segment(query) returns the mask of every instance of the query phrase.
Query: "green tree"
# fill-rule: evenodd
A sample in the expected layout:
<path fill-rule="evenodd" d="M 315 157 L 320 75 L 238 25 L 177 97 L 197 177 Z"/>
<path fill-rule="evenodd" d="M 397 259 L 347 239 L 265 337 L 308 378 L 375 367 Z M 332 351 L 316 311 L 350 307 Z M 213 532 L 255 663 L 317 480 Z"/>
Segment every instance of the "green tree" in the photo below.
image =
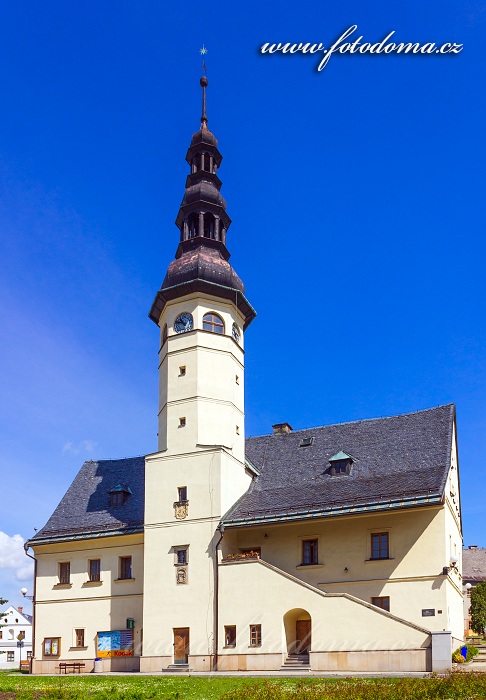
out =
<path fill-rule="evenodd" d="M 471 604 L 470 608 L 471 614 L 471 628 L 478 634 L 483 634 L 486 627 L 486 581 L 485 581 L 475 586 L 471 591 Z"/>

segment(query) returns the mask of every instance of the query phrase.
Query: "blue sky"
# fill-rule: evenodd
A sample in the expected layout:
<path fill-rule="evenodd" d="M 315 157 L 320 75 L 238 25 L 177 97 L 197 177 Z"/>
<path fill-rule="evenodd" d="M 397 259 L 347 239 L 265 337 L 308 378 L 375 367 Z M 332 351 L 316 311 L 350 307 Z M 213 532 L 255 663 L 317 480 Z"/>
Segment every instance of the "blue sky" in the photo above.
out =
<path fill-rule="evenodd" d="M 208 117 L 225 159 L 219 172 L 232 223 L 227 240 L 233 262 L 259 315 L 246 334 L 246 434 L 270 433 L 272 423 L 288 421 L 296 428 L 409 412 L 454 401 L 457 406 L 465 544 L 484 545 L 485 472 L 481 457 L 486 429 L 486 364 L 484 203 L 486 115 L 484 41 L 486 6 L 484 0 L 452 2 L 316 2 L 176 3 L 28 0 L 0 7 L 0 190 L 0 334 L 1 440 L 0 594 L 19 604 L 18 588 L 31 585 L 20 543 L 45 523 L 85 459 L 141 455 L 156 450 L 158 333 L 146 315 L 176 250 L 178 232 L 174 225 L 187 173 L 184 155 L 200 119 L 200 46 L 208 47 Z M 264 42 L 321 42 L 328 47 L 354 23 L 365 41 L 378 42 L 394 29 L 396 41 L 464 44 L 458 55 L 333 55 L 324 71 L 316 71 L 321 57 L 258 53 Z"/>

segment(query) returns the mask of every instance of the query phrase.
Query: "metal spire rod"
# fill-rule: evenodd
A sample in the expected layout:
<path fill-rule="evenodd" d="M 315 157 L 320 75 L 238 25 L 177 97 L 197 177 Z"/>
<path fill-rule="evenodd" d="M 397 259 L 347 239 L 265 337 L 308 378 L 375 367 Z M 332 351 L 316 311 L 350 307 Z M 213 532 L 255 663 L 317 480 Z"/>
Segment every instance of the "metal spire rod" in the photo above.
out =
<path fill-rule="evenodd" d="M 201 119 L 202 129 L 207 127 L 206 102 L 206 89 L 208 82 L 206 75 L 206 65 L 203 59 L 202 66 L 204 75 L 200 78 L 200 84 L 202 88 L 202 114 Z M 202 48 L 200 50 L 201 57 L 207 54 L 207 50 L 203 44 Z"/>

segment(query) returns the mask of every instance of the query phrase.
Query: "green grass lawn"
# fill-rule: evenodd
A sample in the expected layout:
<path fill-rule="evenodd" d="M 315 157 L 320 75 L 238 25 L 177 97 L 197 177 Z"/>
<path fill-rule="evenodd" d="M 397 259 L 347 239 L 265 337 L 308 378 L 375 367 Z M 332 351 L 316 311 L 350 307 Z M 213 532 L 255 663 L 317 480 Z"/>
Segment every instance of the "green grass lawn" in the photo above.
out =
<path fill-rule="evenodd" d="M 0 700 L 151 700 L 217 700 L 222 697 L 226 700 L 430 700 L 486 700 L 486 674 L 470 673 L 454 673 L 444 678 L 328 679 L 305 679 L 289 678 L 259 679 L 240 677 L 210 677 L 92 676 L 59 676 L 55 677 L 35 676 L 24 676 L 0 672 Z"/>

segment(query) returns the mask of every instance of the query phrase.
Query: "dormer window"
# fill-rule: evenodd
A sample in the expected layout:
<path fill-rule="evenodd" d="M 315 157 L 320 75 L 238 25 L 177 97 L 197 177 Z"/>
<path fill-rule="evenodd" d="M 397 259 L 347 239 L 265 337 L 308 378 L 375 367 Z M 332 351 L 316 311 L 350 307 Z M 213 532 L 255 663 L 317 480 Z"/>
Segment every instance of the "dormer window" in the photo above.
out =
<path fill-rule="evenodd" d="M 348 454 L 342 451 L 340 451 L 330 458 L 329 461 L 331 466 L 330 471 L 331 476 L 350 475 L 351 467 L 353 463 L 353 458 Z"/>
<path fill-rule="evenodd" d="M 128 498 L 132 493 L 130 487 L 126 484 L 118 484 L 112 489 L 108 492 L 110 497 L 110 507 L 122 506 Z"/>
<path fill-rule="evenodd" d="M 305 437 L 301 439 L 299 445 L 301 447 L 308 447 L 312 445 L 314 440 L 314 438 L 312 437 Z"/>

